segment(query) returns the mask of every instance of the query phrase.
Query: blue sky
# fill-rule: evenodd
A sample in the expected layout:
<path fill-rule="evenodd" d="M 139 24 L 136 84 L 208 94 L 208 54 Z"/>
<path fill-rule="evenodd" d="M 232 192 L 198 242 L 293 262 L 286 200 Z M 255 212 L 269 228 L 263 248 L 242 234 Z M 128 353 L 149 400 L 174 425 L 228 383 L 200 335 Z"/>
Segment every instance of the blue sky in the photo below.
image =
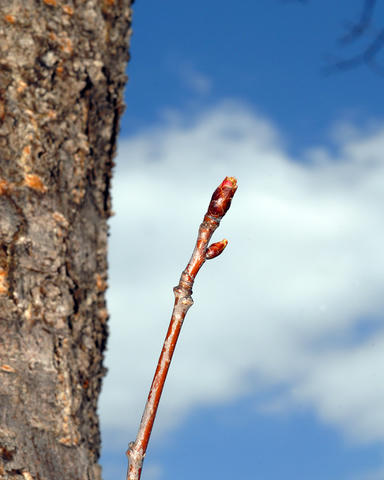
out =
<path fill-rule="evenodd" d="M 222 256 L 203 266 L 194 289 L 194 304 L 187 317 L 166 386 L 144 468 L 142 480 L 164 480 L 202 478 L 280 480 L 382 480 L 384 476 L 384 389 L 382 379 L 384 355 L 383 239 L 382 205 L 384 200 L 384 118 L 381 100 L 384 79 L 364 66 L 342 73 L 325 75 L 323 69 L 330 57 L 348 58 L 364 46 L 367 40 L 341 49 L 336 41 L 360 12 L 362 0 L 287 2 L 271 0 L 232 2 L 219 0 L 193 2 L 140 0 L 134 4 L 132 51 L 126 95 L 127 110 L 123 117 L 113 192 L 115 216 L 111 222 L 109 310 L 111 331 L 106 363 L 109 369 L 100 404 L 103 439 L 102 462 L 105 480 L 124 478 L 126 467 L 124 452 L 129 441 L 134 439 L 172 308 L 172 290 L 190 256 L 198 227 L 213 191 L 226 175 L 239 177 L 239 189 L 229 212 L 214 239 L 228 238 L 229 244 Z"/>

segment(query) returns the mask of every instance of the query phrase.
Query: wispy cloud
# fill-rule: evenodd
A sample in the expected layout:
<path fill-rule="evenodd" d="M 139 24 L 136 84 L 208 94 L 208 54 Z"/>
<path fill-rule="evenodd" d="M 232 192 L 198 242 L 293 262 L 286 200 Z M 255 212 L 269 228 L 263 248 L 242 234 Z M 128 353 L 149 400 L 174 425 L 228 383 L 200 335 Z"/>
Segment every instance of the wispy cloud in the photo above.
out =
<path fill-rule="evenodd" d="M 183 62 L 180 67 L 179 74 L 182 81 L 187 88 L 194 93 L 201 95 L 205 95 L 211 92 L 212 86 L 212 82 L 208 75 L 205 74 L 200 71 L 190 62 Z"/>
<path fill-rule="evenodd" d="M 107 360 L 110 371 L 104 384 L 101 406 L 103 428 L 124 432 L 125 441 L 134 437 L 173 304 L 172 286 L 176 284 L 192 250 L 198 226 L 213 190 L 225 175 L 237 176 L 239 188 L 230 211 L 217 232 L 216 239 L 229 238 L 229 246 L 221 257 L 206 264 L 197 279 L 194 294 L 195 304 L 188 314 L 163 398 L 156 429 L 159 435 L 167 427 L 178 424 L 193 409 L 201 405 L 223 403 L 242 395 L 260 392 L 281 385 L 285 387 L 276 401 L 280 408 L 311 408 L 327 423 L 338 427 L 348 439 L 367 442 L 384 440 L 384 390 L 382 378 L 384 359 L 384 329 L 380 321 L 383 317 L 384 239 L 383 205 L 384 201 L 384 126 L 373 131 L 338 134 L 338 148 L 316 147 L 295 161 L 287 154 L 276 128 L 264 118 L 236 103 L 228 102 L 192 118 L 175 116 L 174 120 L 128 139 L 121 139 L 114 182 L 114 208 L 117 212 L 111 223 L 109 308 L 111 312 L 111 335 Z"/>
<path fill-rule="evenodd" d="M 382 468 L 377 470 L 355 475 L 350 479 L 352 480 L 382 480 L 384 477 L 384 469 Z"/>

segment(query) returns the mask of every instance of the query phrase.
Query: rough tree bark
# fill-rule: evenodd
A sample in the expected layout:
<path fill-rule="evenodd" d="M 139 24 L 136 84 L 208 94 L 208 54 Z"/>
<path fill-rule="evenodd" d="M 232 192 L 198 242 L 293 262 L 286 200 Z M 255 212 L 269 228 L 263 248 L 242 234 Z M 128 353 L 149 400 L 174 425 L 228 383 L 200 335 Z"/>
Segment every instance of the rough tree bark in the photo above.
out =
<path fill-rule="evenodd" d="M 102 478 L 99 465 L 100 434 L 96 408 L 104 370 L 103 355 L 107 334 L 107 313 L 104 295 L 107 283 L 107 220 L 110 215 L 110 182 L 120 115 L 123 109 L 123 93 L 131 20 L 131 0 L 0 0 L 0 479 L 32 480 L 94 480 Z"/>

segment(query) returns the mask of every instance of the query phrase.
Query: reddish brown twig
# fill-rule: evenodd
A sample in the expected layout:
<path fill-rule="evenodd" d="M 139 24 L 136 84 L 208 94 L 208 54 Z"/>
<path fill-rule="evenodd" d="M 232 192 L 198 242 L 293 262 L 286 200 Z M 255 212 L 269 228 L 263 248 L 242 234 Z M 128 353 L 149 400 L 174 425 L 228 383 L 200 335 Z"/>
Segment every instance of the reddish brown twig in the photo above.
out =
<path fill-rule="evenodd" d="M 195 278 L 205 260 L 214 258 L 222 253 L 228 242 L 225 239 L 208 246 L 213 233 L 219 225 L 222 218 L 230 207 L 231 201 L 237 188 L 237 180 L 232 177 L 226 177 L 213 194 L 206 214 L 199 228 L 197 241 L 189 263 L 181 275 L 179 283 L 174 289 L 175 301 L 172 316 L 157 366 L 135 442 L 131 442 L 126 453 L 129 461 L 127 480 L 140 480 L 143 462 L 166 377 L 183 321 L 188 310 L 193 303 L 192 296 L 192 289 Z"/>

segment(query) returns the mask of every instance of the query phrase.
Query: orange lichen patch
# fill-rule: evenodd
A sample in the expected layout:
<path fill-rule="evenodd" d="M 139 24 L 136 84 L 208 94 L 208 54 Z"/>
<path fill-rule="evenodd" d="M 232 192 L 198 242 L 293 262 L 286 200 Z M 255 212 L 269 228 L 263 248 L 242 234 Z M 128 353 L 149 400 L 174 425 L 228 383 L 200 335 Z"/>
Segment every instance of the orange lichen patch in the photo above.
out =
<path fill-rule="evenodd" d="M 9 185 L 7 181 L 5 179 L 1 179 L 0 177 L 0 195 L 3 195 L 7 193 L 9 189 Z"/>
<path fill-rule="evenodd" d="M 37 131 L 38 129 L 38 125 L 35 116 L 35 112 L 29 109 L 26 109 L 25 112 L 30 118 L 30 123 L 34 130 Z M 33 135 L 29 135 L 28 139 L 31 140 L 33 139 Z"/>
<path fill-rule="evenodd" d="M 54 32 L 50 32 L 48 36 L 51 41 L 56 41 L 58 40 L 56 34 Z"/>
<path fill-rule="evenodd" d="M 67 446 L 76 446 L 78 445 L 80 440 L 80 436 L 78 432 L 74 431 L 73 425 L 70 424 L 69 417 L 65 414 L 63 418 L 62 428 L 64 435 L 59 440 L 60 443 Z"/>
<path fill-rule="evenodd" d="M 47 117 L 50 119 L 56 119 L 57 115 L 57 112 L 53 110 L 49 110 L 47 114 Z"/>
<path fill-rule="evenodd" d="M 17 371 L 14 368 L 7 364 L 4 364 L 0 366 L 0 369 L 5 372 L 10 373 L 14 373 Z"/>
<path fill-rule="evenodd" d="M 28 471 L 23 471 L 22 474 L 25 480 L 33 480 L 33 478 L 31 474 L 32 473 L 26 472 Z"/>
<path fill-rule="evenodd" d="M 82 102 L 82 116 L 84 125 L 86 125 L 88 122 L 88 118 L 89 110 L 87 104 L 84 102 Z"/>
<path fill-rule="evenodd" d="M 8 14 L 4 16 L 5 21 L 7 21 L 9 23 L 14 24 L 15 22 L 15 17 L 13 15 L 9 14 Z"/>
<path fill-rule="evenodd" d="M 56 0 L 43 0 L 45 4 L 52 6 L 56 6 L 57 4 Z"/>
<path fill-rule="evenodd" d="M 22 166 L 25 172 L 30 171 L 30 168 L 28 164 L 28 160 L 30 160 L 31 151 L 31 147 L 30 145 L 26 145 L 23 149 L 19 160 L 20 165 Z"/>
<path fill-rule="evenodd" d="M 24 147 L 23 150 L 23 156 L 29 156 L 31 152 L 31 147 L 32 146 L 28 145 Z"/>
<path fill-rule="evenodd" d="M 8 272 L 5 270 L 0 268 L 0 295 L 4 295 L 8 294 L 8 279 L 7 281 Z"/>
<path fill-rule="evenodd" d="M 66 446 L 73 446 L 73 444 L 71 440 L 70 436 L 65 436 L 67 437 L 61 437 L 59 440 L 60 443 Z"/>
<path fill-rule="evenodd" d="M 84 197 L 85 193 L 85 189 L 83 188 L 75 188 L 71 190 L 72 198 L 72 199 L 76 204 L 80 204 Z"/>
<path fill-rule="evenodd" d="M 67 39 L 64 39 L 60 47 L 63 52 L 68 54 L 72 54 L 73 53 L 73 49 L 71 40 L 69 38 L 65 38 Z"/>
<path fill-rule="evenodd" d="M 68 221 L 60 212 L 56 211 L 52 214 L 52 216 L 58 224 L 68 229 L 69 223 Z"/>
<path fill-rule="evenodd" d="M 29 304 L 27 308 L 24 312 L 24 315 L 27 321 L 30 321 L 32 317 L 32 304 Z"/>
<path fill-rule="evenodd" d="M 24 184 L 28 187 L 37 191 L 44 193 L 47 191 L 47 188 L 43 183 L 41 179 L 38 175 L 32 174 L 27 174 L 25 177 Z"/>
<path fill-rule="evenodd" d="M 101 322 L 104 324 L 109 317 L 109 315 L 107 309 L 103 308 L 98 311 L 98 317 L 99 317 Z"/>
<path fill-rule="evenodd" d="M 18 82 L 17 91 L 18 93 L 22 93 L 25 89 L 27 87 L 27 83 L 21 80 Z"/>
<path fill-rule="evenodd" d="M 103 279 L 101 274 L 97 273 L 96 276 L 96 286 L 97 290 L 102 292 L 106 290 L 108 286 L 107 282 Z"/>
<path fill-rule="evenodd" d="M 5 116 L 5 103 L 3 99 L 1 97 L 0 100 L 0 120 L 3 121 Z"/>
<path fill-rule="evenodd" d="M 61 76 L 64 70 L 63 66 L 61 65 L 60 65 L 56 67 L 56 73 L 60 76 Z"/>
<path fill-rule="evenodd" d="M 73 15 L 74 11 L 72 7 L 68 5 L 63 5 L 62 8 L 65 13 L 69 15 Z"/>

